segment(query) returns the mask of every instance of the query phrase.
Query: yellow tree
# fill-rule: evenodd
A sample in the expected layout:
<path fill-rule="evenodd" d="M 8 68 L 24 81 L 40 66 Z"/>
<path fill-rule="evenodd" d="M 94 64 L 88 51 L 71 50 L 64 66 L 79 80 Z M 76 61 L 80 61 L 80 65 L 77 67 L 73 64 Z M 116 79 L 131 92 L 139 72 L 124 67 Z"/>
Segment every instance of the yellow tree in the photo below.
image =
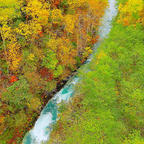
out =
<path fill-rule="evenodd" d="M 118 22 L 119 22 L 125 25 L 135 24 L 135 23 L 140 21 L 140 15 L 144 7 L 144 1 L 142 0 L 136 1 L 138 0 L 129 0 L 124 4 L 120 4 L 119 8 L 120 14 Z"/>
<path fill-rule="evenodd" d="M 42 24 L 43 25 L 47 24 L 49 15 L 50 8 L 49 10 L 50 6 L 47 2 L 46 2 L 43 0 L 42 1 L 38 0 L 30 0 L 32 1 L 26 0 L 27 4 L 27 6 L 22 9 L 26 12 L 27 18 L 30 17 L 32 17 L 32 20 Z"/>
<path fill-rule="evenodd" d="M 3 24 L 3 23 L 7 23 L 7 21 L 13 20 L 12 19 L 20 16 L 20 2 L 17 0 L 0 0 L 0 23 Z"/>
<path fill-rule="evenodd" d="M 15 71 L 18 69 L 21 59 L 20 50 L 20 45 L 19 45 L 15 36 L 12 28 L 5 24 L 1 27 L 1 29 L 0 30 L 2 39 L 3 41 L 4 55 L 7 62 L 9 66 L 10 70 Z M 8 41 L 7 43 L 6 45 L 6 41 Z"/>

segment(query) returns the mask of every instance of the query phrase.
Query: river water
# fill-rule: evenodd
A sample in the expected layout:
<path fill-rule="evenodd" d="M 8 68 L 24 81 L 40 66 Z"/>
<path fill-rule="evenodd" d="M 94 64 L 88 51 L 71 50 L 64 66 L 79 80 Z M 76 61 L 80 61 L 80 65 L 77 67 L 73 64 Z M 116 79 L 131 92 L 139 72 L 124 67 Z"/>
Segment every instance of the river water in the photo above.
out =
<path fill-rule="evenodd" d="M 79 80 L 80 79 L 77 75 L 73 77 L 72 77 L 62 89 L 57 93 L 54 96 L 47 104 L 42 111 L 34 126 L 25 136 L 22 143 L 25 144 L 42 144 L 47 141 L 49 140 L 50 134 L 51 133 L 53 124 L 55 124 L 58 119 L 58 108 L 62 102 L 68 102 L 71 98 L 73 95 L 75 91 L 75 85 Z M 98 43 L 94 45 L 94 49 L 93 53 L 86 62 L 85 66 L 86 65 L 92 60 L 93 55 L 96 51 L 97 48 L 100 44 L 104 38 L 106 38 L 111 29 L 112 25 L 111 25 L 113 18 L 117 15 L 117 11 L 116 0 L 108 0 L 109 4 L 110 5 L 106 8 L 105 13 L 102 19 L 101 20 L 101 25 L 99 28 L 99 34 L 100 38 Z"/>

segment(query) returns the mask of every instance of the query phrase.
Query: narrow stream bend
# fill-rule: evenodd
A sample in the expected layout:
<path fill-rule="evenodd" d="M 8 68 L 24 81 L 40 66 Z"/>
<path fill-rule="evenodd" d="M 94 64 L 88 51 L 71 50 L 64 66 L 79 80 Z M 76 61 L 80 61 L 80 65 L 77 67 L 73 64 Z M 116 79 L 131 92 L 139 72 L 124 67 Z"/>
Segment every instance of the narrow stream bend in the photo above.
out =
<path fill-rule="evenodd" d="M 54 96 L 47 104 L 42 111 L 33 128 L 28 132 L 24 138 L 22 143 L 25 144 L 41 144 L 44 142 L 49 140 L 49 137 L 52 130 L 52 126 L 58 119 L 58 108 L 60 103 L 62 103 L 62 101 L 69 101 L 70 97 L 72 97 L 74 92 L 74 88 L 75 84 L 79 81 L 79 77 L 75 76 L 73 77 L 72 77 L 62 89 L 56 94 Z M 105 11 L 105 13 L 102 19 L 102 24 L 99 28 L 99 33 L 100 39 L 98 43 L 94 45 L 94 49 L 95 49 L 93 53 L 87 61 L 86 63 L 88 63 L 91 61 L 92 57 L 95 52 L 96 49 L 104 38 L 106 38 L 106 37 L 110 31 L 112 26 L 111 27 L 112 20 L 116 15 L 117 13 L 116 0 L 107 0 L 109 1 L 109 5 Z"/>

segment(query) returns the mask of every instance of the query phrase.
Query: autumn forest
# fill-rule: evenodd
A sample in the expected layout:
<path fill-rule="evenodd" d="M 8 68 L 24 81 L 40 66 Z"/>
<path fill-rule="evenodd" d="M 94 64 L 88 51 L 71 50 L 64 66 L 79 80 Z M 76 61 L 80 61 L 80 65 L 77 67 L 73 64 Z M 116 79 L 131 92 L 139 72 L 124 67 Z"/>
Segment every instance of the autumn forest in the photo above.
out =
<path fill-rule="evenodd" d="M 26 133 L 34 126 L 35 122 L 39 116 L 41 111 L 50 99 L 61 89 L 71 76 L 77 73 L 82 80 L 77 84 L 74 97 L 70 103 L 62 104 L 58 122 L 54 125 L 50 140 L 47 144 L 144 144 L 144 75 L 144 0 L 116 0 L 116 5 L 118 13 L 112 22 L 112 28 L 107 38 L 103 41 L 94 55 L 92 61 L 87 65 L 90 71 L 85 74 L 85 69 L 77 70 L 82 66 L 93 51 L 94 45 L 98 42 L 100 38 L 98 30 L 101 25 L 101 18 L 105 15 L 105 10 L 109 5 L 109 0 L 0 0 L 0 144 L 21 144 Z"/>

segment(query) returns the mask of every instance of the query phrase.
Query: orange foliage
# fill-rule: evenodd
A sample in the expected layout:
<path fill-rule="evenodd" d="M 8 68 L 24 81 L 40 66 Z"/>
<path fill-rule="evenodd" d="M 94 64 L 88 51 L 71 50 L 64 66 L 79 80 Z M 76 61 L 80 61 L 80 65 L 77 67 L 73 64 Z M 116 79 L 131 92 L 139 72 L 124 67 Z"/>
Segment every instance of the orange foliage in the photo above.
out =
<path fill-rule="evenodd" d="M 52 72 L 50 73 L 49 74 L 47 80 L 48 81 L 49 81 L 53 80 L 53 76 L 54 77 Z"/>
<path fill-rule="evenodd" d="M 4 116 L 0 116 L 0 123 L 3 123 L 5 118 Z"/>
<path fill-rule="evenodd" d="M 46 68 L 43 68 L 40 70 L 40 74 L 42 78 L 47 78 L 47 81 L 51 81 L 53 78 L 53 74 L 51 70 L 50 72 L 50 70 Z"/>
<path fill-rule="evenodd" d="M 90 41 L 92 42 L 90 43 L 94 44 L 98 41 L 99 37 L 98 35 Z"/>
<path fill-rule="evenodd" d="M 11 76 L 10 80 L 10 84 L 11 83 L 15 82 L 19 79 L 15 76 Z"/>
<path fill-rule="evenodd" d="M 61 0 L 54 0 L 53 5 L 53 6 L 58 7 L 58 5 L 59 5 Z"/>
<path fill-rule="evenodd" d="M 42 37 L 44 36 L 42 31 L 39 31 L 38 34 L 41 38 Z"/>

